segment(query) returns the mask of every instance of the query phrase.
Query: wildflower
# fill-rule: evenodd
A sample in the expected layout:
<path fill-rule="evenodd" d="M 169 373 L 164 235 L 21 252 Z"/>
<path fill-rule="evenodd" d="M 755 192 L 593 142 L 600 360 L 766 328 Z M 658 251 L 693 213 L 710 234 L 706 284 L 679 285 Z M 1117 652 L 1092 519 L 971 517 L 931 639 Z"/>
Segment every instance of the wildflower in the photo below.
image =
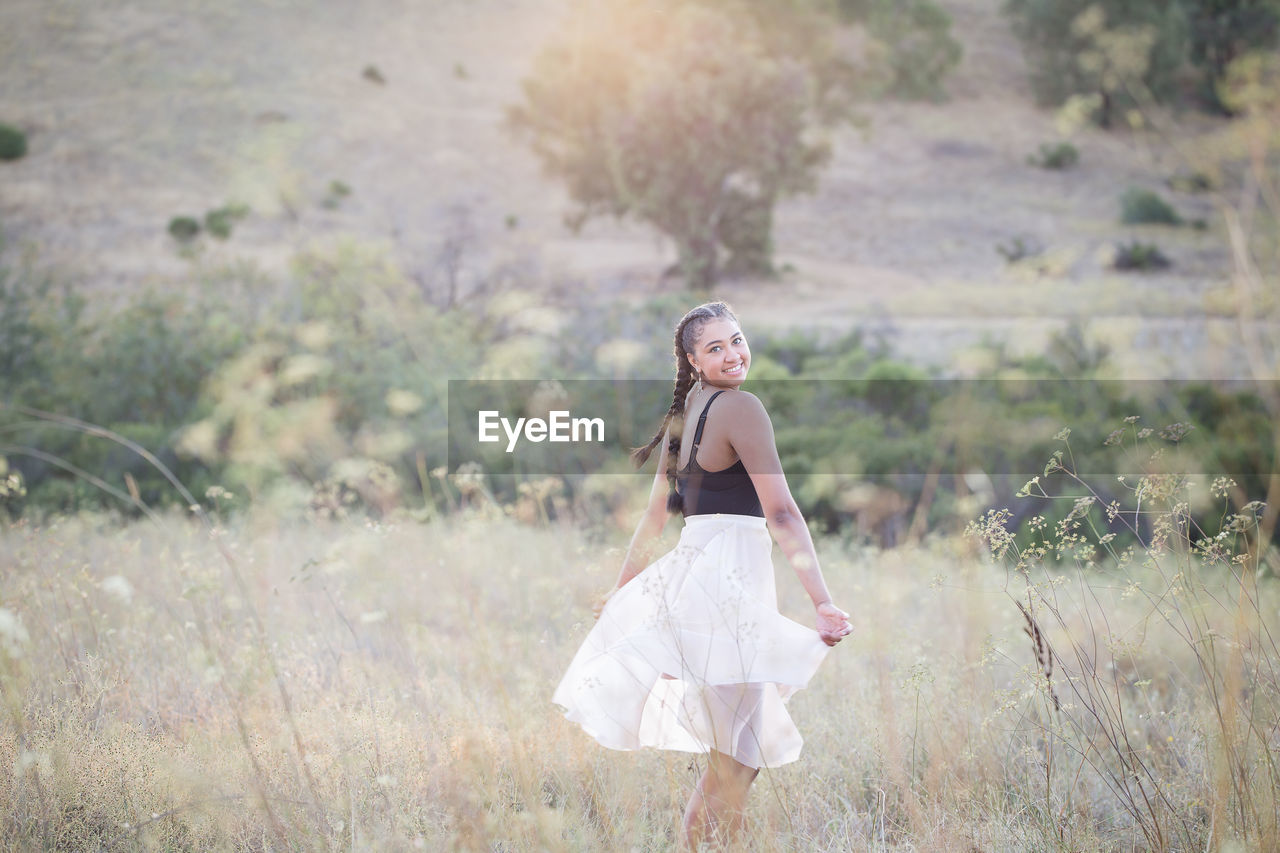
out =
<path fill-rule="evenodd" d="M 0 643 L 9 654 L 14 657 L 20 657 L 22 652 L 21 647 L 30 641 L 29 635 L 17 614 L 6 608 L 0 608 Z"/>
<path fill-rule="evenodd" d="M 1231 488 L 1237 487 L 1235 481 L 1228 477 L 1220 476 L 1213 480 L 1211 487 L 1211 493 L 1214 498 L 1225 498 Z"/>
<path fill-rule="evenodd" d="M 128 605 L 132 601 L 133 591 L 132 586 L 126 578 L 118 574 L 103 580 L 101 586 L 104 593 L 116 599 L 122 604 Z"/>

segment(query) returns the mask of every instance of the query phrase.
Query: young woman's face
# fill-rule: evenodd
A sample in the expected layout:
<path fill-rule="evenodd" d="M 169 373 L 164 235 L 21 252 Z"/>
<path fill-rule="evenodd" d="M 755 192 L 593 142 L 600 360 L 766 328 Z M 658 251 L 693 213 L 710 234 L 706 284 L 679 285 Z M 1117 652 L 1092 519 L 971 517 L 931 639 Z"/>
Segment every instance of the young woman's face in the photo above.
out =
<path fill-rule="evenodd" d="M 716 318 L 704 323 L 699 337 L 689 357 L 691 364 L 702 373 L 704 382 L 720 387 L 734 388 L 742 384 L 747 375 L 750 359 L 750 351 L 744 335 L 733 320 Z"/>

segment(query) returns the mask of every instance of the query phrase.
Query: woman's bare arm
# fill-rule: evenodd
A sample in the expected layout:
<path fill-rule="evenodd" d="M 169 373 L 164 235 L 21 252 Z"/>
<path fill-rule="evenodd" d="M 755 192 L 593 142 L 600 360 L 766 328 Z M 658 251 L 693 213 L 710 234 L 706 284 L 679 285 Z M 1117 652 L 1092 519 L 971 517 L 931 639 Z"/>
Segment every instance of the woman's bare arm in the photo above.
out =
<path fill-rule="evenodd" d="M 834 606 L 820 567 L 810 532 L 798 506 L 791 494 L 778 456 L 772 424 L 762 403 L 753 394 L 742 392 L 732 395 L 730 442 L 747 469 L 761 503 L 768 526 L 818 612 L 819 630 L 829 645 L 850 632 L 846 614 Z"/>

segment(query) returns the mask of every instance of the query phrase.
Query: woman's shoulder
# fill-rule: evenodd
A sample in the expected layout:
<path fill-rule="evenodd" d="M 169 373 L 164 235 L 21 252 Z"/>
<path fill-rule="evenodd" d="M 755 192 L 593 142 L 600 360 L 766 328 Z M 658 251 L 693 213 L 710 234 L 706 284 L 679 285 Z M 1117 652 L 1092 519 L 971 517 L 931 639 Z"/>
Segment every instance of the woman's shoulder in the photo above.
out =
<path fill-rule="evenodd" d="M 735 417 L 754 418 L 768 418 L 767 410 L 761 400 L 751 392 L 740 389 L 728 389 L 717 399 L 717 405 L 722 405 L 724 409 L 733 412 Z"/>

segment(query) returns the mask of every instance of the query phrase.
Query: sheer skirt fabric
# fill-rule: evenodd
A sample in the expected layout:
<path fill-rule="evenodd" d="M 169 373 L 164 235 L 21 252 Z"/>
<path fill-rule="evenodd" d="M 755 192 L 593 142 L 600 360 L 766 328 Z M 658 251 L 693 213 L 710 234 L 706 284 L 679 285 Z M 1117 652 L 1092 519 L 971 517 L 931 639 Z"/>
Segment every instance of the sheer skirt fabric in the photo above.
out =
<path fill-rule="evenodd" d="M 797 760 L 803 741 L 784 705 L 796 691 L 806 686 L 829 650 L 817 633 L 778 613 L 769 534 L 763 517 L 719 514 L 688 516 L 677 546 L 647 567 L 609 600 L 553 695 L 553 701 L 564 708 L 568 717 L 606 747 L 629 750 L 647 746 L 692 752 L 720 751 L 751 767 L 773 767 Z"/>

